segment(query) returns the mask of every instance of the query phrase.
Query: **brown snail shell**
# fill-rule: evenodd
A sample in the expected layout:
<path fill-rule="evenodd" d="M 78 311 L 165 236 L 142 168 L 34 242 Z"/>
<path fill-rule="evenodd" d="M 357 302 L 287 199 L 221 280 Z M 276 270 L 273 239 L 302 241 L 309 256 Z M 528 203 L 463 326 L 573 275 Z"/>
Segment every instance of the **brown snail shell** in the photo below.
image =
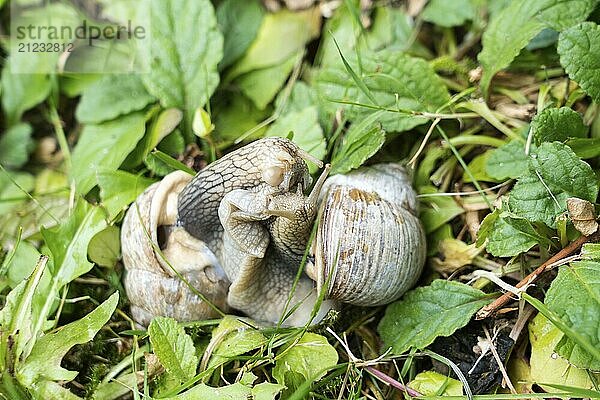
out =
<path fill-rule="evenodd" d="M 166 176 L 162 181 L 155 183 L 146 189 L 129 209 L 123 221 L 121 236 L 123 263 L 125 268 L 124 285 L 130 301 L 132 317 L 140 324 L 147 325 L 153 317 L 167 315 L 181 321 L 204 319 L 217 316 L 217 311 L 189 288 L 185 282 L 178 277 L 176 271 L 215 306 L 222 310 L 226 310 L 227 306 L 225 301 L 229 284 L 216 258 L 203 242 L 193 237 L 182 228 L 175 226 L 177 210 L 177 196 L 184 186 L 191 180 L 191 176 L 181 171 L 176 171 Z M 162 256 L 154 249 L 161 248 Z"/>
<path fill-rule="evenodd" d="M 396 300 L 416 283 L 422 271 L 426 253 L 426 244 L 424 232 L 416 215 L 416 197 L 407 174 L 399 164 L 380 164 L 373 167 L 365 167 L 345 176 L 336 176 L 327 181 L 328 190 L 321 205 L 321 216 L 314 247 L 315 264 L 307 269 L 307 273 L 316 281 L 320 290 L 326 290 L 327 297 L 341 302 L 364 306 L 382 305 Z"/>

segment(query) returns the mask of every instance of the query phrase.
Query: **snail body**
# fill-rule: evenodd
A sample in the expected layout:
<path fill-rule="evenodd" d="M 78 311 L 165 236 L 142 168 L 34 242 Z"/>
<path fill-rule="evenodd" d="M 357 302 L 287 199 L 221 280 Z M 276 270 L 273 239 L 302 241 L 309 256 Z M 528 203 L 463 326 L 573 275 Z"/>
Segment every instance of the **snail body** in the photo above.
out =
<path fill-rule="evenodd" d="M 170 233 L 163 250 L 184 277 L 209 282 L 203 275 L 195 276 L 196 271 L 208 271 L 219 289 L 194 284 L 222 309 L 228 306 L 241 311 L 258 321 L 275 324 L 287 313 L 284 325 L 297 326 L 319 321 L 337 301 L 370 306 L 388 303 L 396 299 L 415 283 L 421 272 L 425 257 L 425 238 L 416 214 L 417 200 L 406 171 L 397 164 L 384 164 L 362 168 L 347 175 L 327 178 L 328 165 L 308 195 L 303 193 L 311 183 L 306 160 L 315 161 L 288 139 L 265 138 L 240 148 L 208 166 L 193 177 L 167 177 L 153 189 L 154 184 L 136 202 L 141 215 L 147 212 L 151 233 L 160 225 L 166 225 Z M 124 221 L 122 238 L 124 262 L 127 271 L 125 286 L 132 302 L 132 314 L 145 320 L 154 315 L 166 315 L 185 320 L 210 317 L 199 312 L 204 303 L 189 299 L 184 285 L 176 286 L 170 295 L 178 307 L 143 303 L 167 296 L 176 276 L 157 259 L 151 268 L 131 268 L 136 258 L 157 257 L 143 240 L 133 240 L 135 223 L 131 207 Z M 318 209 L 321 218 L 312 248 L 314 259 L 297 278 Z M 316 316 L 312 312 L 320 293 L 326 298 Z M 190 308 L 197 311 L 183 310 L 187 301 Z"/>
<path fill-rule="evenodd" d="M 219 208 L 219 216 L 225 231 L 224 238 L 223 265 L 225 271 L 232 282 L 228 296 L 228 304 L 258 320 L 277 324 L 284 312 L 294 310 L 282 321 L 284 325 L 298 326 L 303 325 L 309 321 L 317 299 L 317 292 L 311 279 L 303 272 L 296 283 L 296 276 L 306 248 L 316 213 L 319 194 L 327 176 L 328 165 L 308 196 L 304 196 L 301 186 L 294 192 L 288 192 L 274 196 L 265 196 L 262 192 L 235 190 L 226 195 Z M 318 322 L 333 305 L 329 302 L 324 302 L 312 322 Z"/>

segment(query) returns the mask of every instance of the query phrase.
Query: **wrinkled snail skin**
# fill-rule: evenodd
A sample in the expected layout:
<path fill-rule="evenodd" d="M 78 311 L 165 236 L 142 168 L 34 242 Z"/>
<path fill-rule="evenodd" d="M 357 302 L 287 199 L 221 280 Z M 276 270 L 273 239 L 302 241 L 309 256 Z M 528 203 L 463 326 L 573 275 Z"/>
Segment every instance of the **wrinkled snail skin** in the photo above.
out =
<path fill-rule="evenodd" d="M 426 242 L 424 232 L 416 213 L 416 195 L 410 184 L 408 176 L 402 167 L 396 164 L 380 164 L 372 167 L 364 167 L 345 176 L 335 176 L 327 180 L 321 207 L 321 217 L 314 245 L 315 264 L 307 267 L 307 274 L 317 281 L 318 290 L 326 290 L 326 297 L 346 303 L 363 306 L 375 306 L 389 303 L 397 299 L 415 284 L 421 274 L 426 254 Z"/>
<path fill-rule="evenodd" d="M 219 222 L 218 211 L 219 205 L 226 194 L 237 189 L 262 191 L 266 194 L 275 194 L 294 190 L 300 183 L 305 190 L 310 184 L 310 176 L 304 159 L 315 160 L 292 142 L 283 138 L 272 137 L 258 140 L 228 154 L 209 165 L 198 173 L 179 195 L 178 206 L 178 224 L 182 226 L 193 236 L 203 241 L 220 257 L 223 229 Z"/>
<path fill-rule="evenodd" d="M 319 179 L 308 197 L 304 196 L 301 185 L 297 191 L 271 196 L 264 193 L 244 190 L 232 191 L 226 195 L 219 209 L 219 217 L 225 229 L 224 238 L 223 267 L 232 282 L 228 296 L 228 305 L 243 312 L 256 320 L 276 324 L 284 313 L 289 299 L 288 311 L 293 310 L 282 323 L 287 326 L 301 326 L 309 321 L 318 296 L 313 281 L 303 273 L 293 291 L 294 282 L 304 254 L 317 209 L 318 196 L 328 172 L 328 166 Z M 334 304 L 326 300 L 312 322 L 318 322 Z"/>
<path fill-rule="evenodd" d="M 127 212 L 122 225 L 121 238 L 124 269 L 124 286 L 131 304 L 131 314 L 138 323 L 146 326 L 153 317 L 167 315 L 182 321 L 204 319 L 217 316 L 215 310 L 193 293 L 185 283 L 174 273 L 173 269 L 177 270 L 188 282 L 220 309 L 228 310 L 225 300 L 229 284 L 216 258 L 204 243 L 188 234 L 182 227 L 175 227 L 177 195 L 191 179 L 190 175 L 179 171 L 168 175 L 161 181 L 150 186 L 141 194 Z M 155 247 L 161 247 L 162 256 L 155 251 Z M 164 233 L 164 239 L 158 234 Z"/>

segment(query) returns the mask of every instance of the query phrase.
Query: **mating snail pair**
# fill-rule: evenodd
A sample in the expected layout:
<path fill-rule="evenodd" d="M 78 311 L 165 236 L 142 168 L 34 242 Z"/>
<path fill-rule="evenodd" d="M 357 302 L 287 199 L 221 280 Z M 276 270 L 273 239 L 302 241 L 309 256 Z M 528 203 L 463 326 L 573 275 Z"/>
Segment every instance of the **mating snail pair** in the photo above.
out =
<path fill-rule="evenodd" d="M 318 322 L 338 301 L 363 306 L 381 305 L 396 300 L 415 283 L 421 272 L 425 257 L 425 237 L 416 213 L 416 197 L 404 168 L 396 164 L 382 164 L 327 178 L 327 165 L 308 195 L 304 194 L 311 182 L 305 160 L 321 164 L 286 138 L 265 138 L 249 144 L 221 158 L 192 177 L 182 172 L 175 172 L 149 187 L 129 210 L 124 220 L 121 239 L 125 275 L 124 282 L 132 307 L 132 315 L 140 324 L 147 324 L 156 315 L 167 315 L 182 321 L 215 317 L 213 305 L 225 311 L 231 306 L 258 321 L 275 324 L 287 310 L 285 325 L 298 326 L 309 321 L 319 292 L 325 289 L 325 300 L 312 322 Z M 311 260 L 292 291 L 318 209 L 322 215 L 311 249 Z M 205 302 L 181 280 L 178 273 L 213 304 Z"/>

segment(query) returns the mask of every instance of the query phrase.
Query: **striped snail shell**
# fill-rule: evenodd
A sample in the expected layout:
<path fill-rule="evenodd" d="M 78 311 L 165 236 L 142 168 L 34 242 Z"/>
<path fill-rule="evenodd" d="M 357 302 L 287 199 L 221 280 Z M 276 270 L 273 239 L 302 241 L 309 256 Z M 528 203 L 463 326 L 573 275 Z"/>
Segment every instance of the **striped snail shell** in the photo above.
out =
<path fill-rule="evenodd" d="M 369 167 L 364 167 L 345 175 L 336 175 L 327 180 L 321 207 L 321 217 L 314 245 L 314 264 L 307 267 L 307 273 L 316 281 L 320 290 L 327 290 L 326 297 L 342 302 L 363 306 L 375 306 L 389 303 L 397 299 L 415 284 L 421 274 L 426 254 L 426 242 L 424 232 L 416 213 L 417 204 L 416 195 L 410 184 L 410 180 L 404 168 L 397 164 L 380 164 Z"/>
<path fill-rule="evenodd" d="M 125 270 L 123 282 L 131 305 L 131 315 L 139 323 L 146 326 L 154 316 L 169 316 L 181 321 L 204 319 L 219 316 L 213 305 L 222 310 L 227 310 L 226 298 L 229 283 L 217 259 L 205 244 L 188 233 L 182 228 L 175 225 L 177 210 L 177 196 L 182 189 L 193 177 L 179 170 L 168 175 L 160 181 L 149 186 L 129 209 L 124 219 L 121 232 L 122 255 Z M 183 281 L 185 280 L 212 303 L 208 304 Z M 184 279 L 180 279 L 177 274 L 181 275 Z"/>

